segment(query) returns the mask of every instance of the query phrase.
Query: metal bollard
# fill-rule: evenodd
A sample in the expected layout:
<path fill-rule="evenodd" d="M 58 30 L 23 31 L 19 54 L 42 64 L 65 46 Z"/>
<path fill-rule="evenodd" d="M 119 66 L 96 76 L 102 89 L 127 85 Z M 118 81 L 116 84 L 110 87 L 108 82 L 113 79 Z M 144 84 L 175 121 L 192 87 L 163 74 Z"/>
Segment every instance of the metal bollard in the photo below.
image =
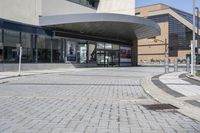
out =
<path fill-rule="evenodd" d="M 176 56 L 174 59 L 174 72 L 178 72 L 178 58 Z"/>
<path fill-rule="evenodd" d="M 190 59 L 191 58 L 187 57 L 186 62 L 186 71 L 189 72 L 190 72 Z"/>
<path fill-rule="evenodd" d="M 168 58 L 165 58 L 165 73 L 169 73 L 169 65 Z"/>

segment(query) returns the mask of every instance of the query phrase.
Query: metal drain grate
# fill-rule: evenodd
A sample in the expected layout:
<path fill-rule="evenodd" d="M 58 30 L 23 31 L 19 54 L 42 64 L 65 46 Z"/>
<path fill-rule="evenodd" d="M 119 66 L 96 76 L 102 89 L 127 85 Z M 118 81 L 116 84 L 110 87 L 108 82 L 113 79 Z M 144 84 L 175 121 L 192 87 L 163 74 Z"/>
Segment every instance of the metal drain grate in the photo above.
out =
<path fill-rule="evenodd" d="M 178 108 L 170 104 L 153 104 L 151 105 L 141 105 L 144 107 L 148 110 L 167 110 L 174 109 L 178 109 Z"/>

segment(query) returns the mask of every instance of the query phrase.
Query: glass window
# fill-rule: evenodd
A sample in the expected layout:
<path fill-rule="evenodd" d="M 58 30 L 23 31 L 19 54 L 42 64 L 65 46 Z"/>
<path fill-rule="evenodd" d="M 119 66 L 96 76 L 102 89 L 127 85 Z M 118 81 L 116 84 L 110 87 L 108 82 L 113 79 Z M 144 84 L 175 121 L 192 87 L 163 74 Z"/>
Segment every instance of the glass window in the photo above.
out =
<path fill-rule="evenodd" d="M 2 30 L 0 28 L 0 44 L 2 41 Z"/>
<path fill-rule="evenodd" d="M 123 63 L 131 63 L 131 48 L 129 47 L 120 47 L 120 62 Z"/>
<path fill-rule="evenodd" d="M 37 55 L 38 59 L 38 62 L 51 62 L 51 38 L 49 37 L 43 36 L 39 36 L 37 40 L 37 45 L 38 57 Z"/>
<path fill-rule="evenodd" d="M 2 30 L 0 28 L 0 62 L 3 61 L 3 51 L 2 38 Z"/>
<path fill-rule="evenodd" d="M 104 49 L 105 48 L 104 43 L 97 43 L 97 49 Z"/>
<path fill-rule="evenodd" d="M 19 32 L 8 30 L 4 30 L 4 60 L 8 62 L 17 62 L 19 58 L 18 59 L 19 55 L 19 46 L 20 36 Z"/>
<path fill-rule="evenodd" d="M 119 50 L 119 45 L 113 44 L 113 50 Z"/>
<path fill-rule="evenodd" d="M 31 48 L 31 34 L 26 33 L 22 33 L 21 35 L 22 39 L 22 44 L 20 45 L 24 48 Z"/>
<path fill-rule="evenodd" d="M 20 36 L 19 32 L 9 30 L 5 30 L 4 33 L 4 46 L 9 46 L 14 47 L 18 46 L 16 45 L 19 44 L 20 40 Z"/>
<path fill-rule="evenodd" d="M 61 55 L 62 57 L 61 51 L 62 39 L 53 39 L 52 47 L 53 51 L 53 60 L 54 62 L 58 62 L 61 61 Z"/>
<path fill-rule="evenodd" d="M 22 33 L 21 35 L 22 41 L 22 45 L 21 43 L 22 49 L 23 52 L 22 53 L 22 61 L 27 62 L 32 62 L 33 56 L 33 51 L 31 47 L 31 34 L 26 33 Z"/>
<path fill-rule="evenodd" d="M 108 43 L 105 43 L 105 49 L 112 49 L 112 44 Z"/>
<path fill-rule="evenodd" d="M 88 54 L 89 61 L 96 61 L 96 48 L 95 44 L 87 44 L 89 45 L 89 49 Z"/>
<path fill-rule="evenodd" d="M 67 41 L 67 60 L 70 61 L 76 61 L 76 57 L 77 47 L 77 42 Z"/>
<path fill-rule="evenodd" d="M 178 54 L 178 50 L 189 50 L 190 48 L 190 43 L 192 39 L 192 30 L 191 30 L 180 22 L 175 18 L 171 16 L 169 16 L 169 49 L 170 47 L 169 55 L 172 56 L 177 56 Z"/>
<path fill-rule="evenodd" d="M 79 44 L 78 47 L 77 56 L 78 54 L 77 59 L 77 61 L 80 63 L 86 63 L 87 61 L 87 44 Z"/>
<path fill-rule="evenodd" d="M 93 8 L 97 8 L 99 2 L 98 1 L 98 0 L 93 1 L 95 0 L 67 0 L 78 4 L 85 6 Z"/>

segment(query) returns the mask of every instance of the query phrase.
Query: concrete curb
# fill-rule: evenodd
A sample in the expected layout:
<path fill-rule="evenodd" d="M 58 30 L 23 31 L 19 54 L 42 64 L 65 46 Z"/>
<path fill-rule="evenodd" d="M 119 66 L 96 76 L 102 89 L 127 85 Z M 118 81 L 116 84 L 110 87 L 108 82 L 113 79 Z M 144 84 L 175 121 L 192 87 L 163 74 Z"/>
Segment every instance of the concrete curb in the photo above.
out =
<path fill-rule="evenodd" d="M 156 100 L 161 103 L 163 103 L 170 104 L 179 108 L 177 111 L 182 114 L 198 121 L 200 121 L 200 108 L 197 107 L 186 102 L 178 100 L 178 99 L 165 92 L 161 89 L 154 85 L 154 84 L 151 80 L 153 76 L 149 76 L 141 80 L 141 84 L 145 91 Z"/>
<path fill-rule="evenodd" d="M 200 82 L 200 77 L 194 76 L 192 76 L 188 74 L 186 74 L 186 77 L 193 80 Z"/>

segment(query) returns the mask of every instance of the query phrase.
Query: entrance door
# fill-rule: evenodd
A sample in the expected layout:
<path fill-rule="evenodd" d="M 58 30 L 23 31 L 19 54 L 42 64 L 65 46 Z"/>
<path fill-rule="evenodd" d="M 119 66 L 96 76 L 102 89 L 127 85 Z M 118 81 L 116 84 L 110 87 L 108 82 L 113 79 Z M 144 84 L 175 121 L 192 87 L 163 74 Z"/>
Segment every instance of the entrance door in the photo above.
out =
<path fill-rule="evenodd" d="M 119 51 L 115 50 L 117 51 L 109 50 L 97 50 L 97 65 L 99 66 L 110 67 L 119 66 Z"/>
<path fill-rule="evenodd" d="M 105 52 L 105 65 L 109 67 L 110 66 L 114 67 L 115 66 L 119 66 L 119 51 L 107 50 Z"/>
<path fill-rule="evenodd" d="M 105 51 L 103 50 L 98 50 L 97 53 L 97 65 L 100 66 L 105 66 Z"/>

